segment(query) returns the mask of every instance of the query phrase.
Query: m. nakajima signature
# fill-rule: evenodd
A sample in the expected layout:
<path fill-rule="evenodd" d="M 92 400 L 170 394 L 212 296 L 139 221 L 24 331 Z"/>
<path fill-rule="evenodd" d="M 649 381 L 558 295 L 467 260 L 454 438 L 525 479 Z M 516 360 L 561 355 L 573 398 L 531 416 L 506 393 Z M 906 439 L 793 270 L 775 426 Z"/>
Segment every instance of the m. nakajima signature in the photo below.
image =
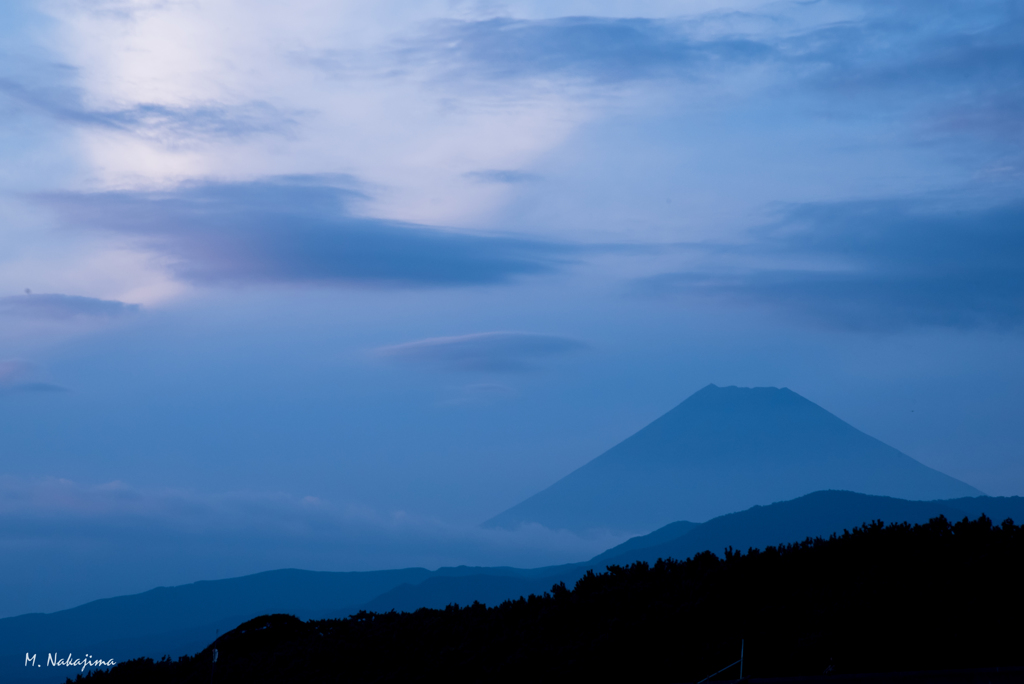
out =
<path fill-rule="evenodd" d="M 68 653 L 67 657 L 59 657 L 59 653 L 47 653 L 46 666 L 79 667 L 84 672 L 86 668 L 97 667 L 111 667 L 117 664 L 113 659 L 103 660 L 86 653 L 84 658 L 74 658 L 73 654 Z M 36 662 L 37 654 L 25 654 L 25 666 L 28 667 L 34 666 L 42 668 L 42 664 Z"/>

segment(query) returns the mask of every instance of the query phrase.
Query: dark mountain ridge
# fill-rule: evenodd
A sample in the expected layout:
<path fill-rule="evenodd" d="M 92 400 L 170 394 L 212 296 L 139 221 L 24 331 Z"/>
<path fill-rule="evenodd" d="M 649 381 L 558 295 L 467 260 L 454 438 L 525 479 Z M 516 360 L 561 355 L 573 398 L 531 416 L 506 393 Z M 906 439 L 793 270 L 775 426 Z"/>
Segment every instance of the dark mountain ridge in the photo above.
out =
<path fill-rule="evenodd" d="M 956 499 L 932 501 L 910 501 L 889 497 L 868 495 L 845 491 L 819 491 L 791 500 L 720 516 L 666 541 L 665 533 L 672 525 L 645 536 L 632 539 L 595 557 L 590 564 L 628 564 L 640 560 L 653 563 L 660 558 L 684 559 L 706 550 L 719 552 L 728 546 L 738 549 L 763 548 L 788 541 L 827 536 L 876 520 L 922 524 L 935 517 L 943 516 L 950 520 L 975 519 L 982 515 L 998 521 L 1008 519 L 1024 522 L 1024 497 L 967 497 Z"/>
<path fill-rule="evenodd" d="M 683 522 L 672 523 L 649 534 L 633 538 L 582 563 L 536 569 L 513 576 L 505 569 L 475 568 L 461 576 L 433 576 L 419 583 L 400 586 L 365 604 L 363 609 L 381 612 L 389 610 L 412 611 L 420 607 L 441 608 L 453 603 L 466 606 L 476 600 L 491 606 L 532 593 L 541 594 L 560 581 L 571 585 L 590 571 L 601 571 L 609 565 L 629 565 L 637 561 L 652 563 L 667 558 L 682 560 L 705 551 L 720 553 L 727 548 L 754 549 L 816 537 L 827 537 L 875 520 L 920 524 L 940 515 L 950 520 L 975 519 L 984 514 L 995 520 L 1024 520 L 1024 497 L 973 497 L 935 501 L 913 501 L 841 491 L 820 491 L 797 498 L 718 517 L 702 524 Z"/>

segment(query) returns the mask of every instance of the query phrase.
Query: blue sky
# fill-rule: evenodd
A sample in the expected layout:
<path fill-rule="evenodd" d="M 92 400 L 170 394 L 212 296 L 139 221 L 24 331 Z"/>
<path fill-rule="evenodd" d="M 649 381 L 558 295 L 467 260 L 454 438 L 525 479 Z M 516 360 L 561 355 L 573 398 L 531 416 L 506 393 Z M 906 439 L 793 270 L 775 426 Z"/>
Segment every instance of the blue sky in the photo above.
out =
<path fill-rule="evenodd" d="M 923 462 L 994 495 L 1024 495 L 1024 338 L 1024 6 L 1019 2 L 470 2 L 301 2 L 60 0 L 4 3 L 0 16 L 0 511 L 3 522 L 0 615 L 61 608 L 103 596 L 282 567 L 342 570 L 459 563 L 534 565 L 584 559 L 617 541 L 541 530 L 483 531 L 477 525 L 585 463 L 706 385 L 786 386 Z"/>

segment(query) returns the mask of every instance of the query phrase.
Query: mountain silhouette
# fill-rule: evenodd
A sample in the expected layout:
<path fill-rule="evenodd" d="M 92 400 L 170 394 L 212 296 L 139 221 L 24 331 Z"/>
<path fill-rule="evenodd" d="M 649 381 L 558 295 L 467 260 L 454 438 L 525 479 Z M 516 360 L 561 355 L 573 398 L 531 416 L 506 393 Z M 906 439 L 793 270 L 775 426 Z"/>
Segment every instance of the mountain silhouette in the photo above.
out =
<path fill-rule="evenodd" d="M 542 491 L 484 523 L 488 527 L 514 528 L 527 522 L 582 533 L 598 529 L 641 534 L 678 520 L 702 521 L 734 511 L 791 499 L 819 490 L 842 490 L 914 500 L 938 500 L 982 495 L 977 489 L 927 466 L 855 428 L 787 388 L 743 388 L 708 385 L 640 431 Z"/>
<path fill-rule="evenodd" d="M 105 599 L 51 614 L 29 614 L 0 620 L 0 682 L 7 684 L 35 684 L 55 680 L 53 671 L 24 667 L 24 654 L 60 650 L 122 660 L 142 656 L 176 656 L 202 649 L 216 636 L 257 615 L 286 612 L 304 618 L 343 618 L 360 611 L 413 611 L 420 607 L 443 608 L 449 604 L 471 605 L 475 600 L 491 606 L 532 594 L 542 595 L 561 581 L 571 587 L 590 570 L 601 572 L 609 565 L 626 565 L 639 560 L 651 562 L 666 557 L 682 560 L 708 550 L 720 555 L 727 546 L 740 550 L 800 541 L 811 536 L 825 537 L 873 521 L 921 523 L 943 514 L 948 520 L 975 519 L 984 513 L 998 523 L 1005 519 L 1024 520 L 1024 497 L 977 497 L 940 501 L 910 501 L 838 491 L 826 491 L 718 517 L 702 524 L 678 522 L 625 542 L 585 562 L 529 569 L 505 567 L 445 567 L 432 572 L 422 568 L 364 572 L 322 572 L 279 570 L 243 577 L 155 589 L 141 594 Z"/>

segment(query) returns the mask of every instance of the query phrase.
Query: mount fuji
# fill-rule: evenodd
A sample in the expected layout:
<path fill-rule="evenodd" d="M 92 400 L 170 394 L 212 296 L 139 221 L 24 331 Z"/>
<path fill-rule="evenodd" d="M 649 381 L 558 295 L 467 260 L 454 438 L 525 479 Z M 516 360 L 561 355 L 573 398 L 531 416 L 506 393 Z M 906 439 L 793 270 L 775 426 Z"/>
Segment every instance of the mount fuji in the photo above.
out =
<path fill-rule="evenodd" d="M 819 490 L 841 490 L 913 500 L 932 500 L 979 496 L 983 493 L 963 482 L 931 468 L 855 428 L 824 409 L 786 388 L 744 388 L 709 385 L 630 437 L 547 488 L 484 523 L 488 527 L 511 528 L 534 522 L 552 529 L 565 529 L 579 533 L 604 529 L 621 533 L 645 533 L 672 522 L 683 520 L 700 522 L 731 512 L 795 498 Z"/>

